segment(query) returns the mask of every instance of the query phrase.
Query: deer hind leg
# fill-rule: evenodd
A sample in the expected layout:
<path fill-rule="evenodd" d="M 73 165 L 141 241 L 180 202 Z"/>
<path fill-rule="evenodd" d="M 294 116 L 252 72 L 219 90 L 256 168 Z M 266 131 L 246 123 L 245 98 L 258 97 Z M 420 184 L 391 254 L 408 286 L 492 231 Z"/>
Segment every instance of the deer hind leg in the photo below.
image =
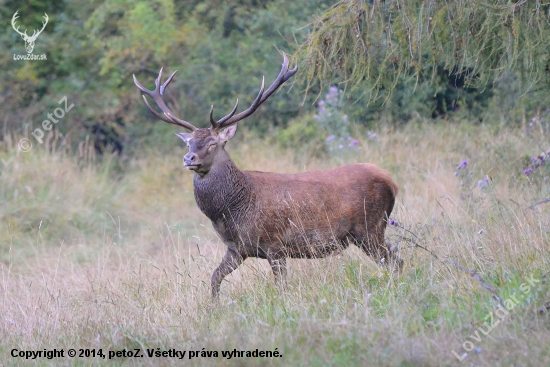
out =
<path fill-rule="evenodd" d="M 384 229 L 379 232 L 372 237 L 376 237 L 372 240 L 378 250 L 378 259 L 377 257 L 378 262 L 382 262 L 382 258 L 385 265 L 390 269 L 397 272 L 401 271 L 403 264 L 403 260 L 398 257 L 395 251 L 391 249 L 389 245 L 385 243 L 384 236 Z M 385 222 L 383 227 L 385 230 Z"/>
<path fill-rule="evenodd" d="M 271 267 L 275 277 L 275 282 L 278 287 L 284 290 L 284 286 L 286 279 L 287 269 L 286 262 L 286 258 L 284 255 L 268 254 L 267 259 Z"/>
<path fill-rule="evenodd" d="M 369 226 L 367 228 L 363 227 L 355 230 L 354 236 L 356 239 L 358 246 L 361 248 L 379 264 L 382 263 L 391 268 L 398 271 L 401 269 L 403 262 L 384 242 L 385 235 L 386 221 L 382 220 L 375 225 Z"/>
<path fill-rule="evenodd" d="M 220 285 L 223 279 L 229 274 L 239 267 L 246 258 L 246 256 L 242 256 L 233 250 L 228 248 L 224 256 L 220 265 L 216 269 L 212 275 L 211 281 L 212 295 L 212 300 L 217 300 L 219 295 Z"/>

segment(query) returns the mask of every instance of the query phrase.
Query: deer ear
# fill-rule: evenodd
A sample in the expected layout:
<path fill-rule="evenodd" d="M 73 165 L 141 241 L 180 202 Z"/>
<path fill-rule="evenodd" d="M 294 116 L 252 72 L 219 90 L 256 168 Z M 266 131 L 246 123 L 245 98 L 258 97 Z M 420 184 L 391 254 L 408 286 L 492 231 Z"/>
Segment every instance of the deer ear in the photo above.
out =
<path fill-rule="evenodd" d="M 229 140 L 234 137 L 235 133 L 236 133 L 238 124 L 236 122 L 235 124 L 228 127 L 222 130 L 219 134 L 219 138 L 224 142 Z"/>
<path fill-rule="evenodd" d="M 193 136 L 193 134 L 191 133 L 175 133 L 175 135 L 176 135 L 187 144 L 191 139 Z"/>

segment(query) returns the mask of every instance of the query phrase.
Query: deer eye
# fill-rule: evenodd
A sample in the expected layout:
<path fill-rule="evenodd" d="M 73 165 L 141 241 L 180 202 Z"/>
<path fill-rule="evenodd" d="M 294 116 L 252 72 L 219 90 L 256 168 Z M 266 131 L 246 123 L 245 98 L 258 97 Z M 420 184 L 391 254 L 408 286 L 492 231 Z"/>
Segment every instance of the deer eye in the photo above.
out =
<path fill-rule="evenodd" d="M 209 142 L 208 149 L 209 150 L 210 150 L 218 144 L 215 142 L 211 142 L 210 144 Z"/>

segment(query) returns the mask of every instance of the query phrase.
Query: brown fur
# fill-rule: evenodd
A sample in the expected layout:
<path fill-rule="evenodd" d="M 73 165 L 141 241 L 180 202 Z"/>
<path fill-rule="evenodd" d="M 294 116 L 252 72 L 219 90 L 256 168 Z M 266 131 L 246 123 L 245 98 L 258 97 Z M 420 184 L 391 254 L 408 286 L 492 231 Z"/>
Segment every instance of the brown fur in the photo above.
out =
<path fill-rule="evenodd" d="M 389 263 L 400 265 L 401 261 L 387 248 L 383 239 L 388 217 L 392 212 L 398 188 L 387 172 L 371 164 L 354 164 L 323 171 L 308 172 L 296 174 L 282 174 L 239 170 L 224 149 L 225 141 L 233 136 L 234 132 L 218 133 L 201 129 L 199 133 L 181 134 L 191 149 L 185 157 L 185 164 L 195 164 L 194 191 L 197 204 L 203 213 L 209 217 L 216 231 L 227 247 L 227 251 L 221 263 L 212 276 L 212 295 L 216 298 L 222 280 L 248 257 L 267 258 L 279 284 L 284 277 L 286 269 L 286 258 L 320 258 L 343 249 L 353 242 L 378 261 L 384 258 Z"/>

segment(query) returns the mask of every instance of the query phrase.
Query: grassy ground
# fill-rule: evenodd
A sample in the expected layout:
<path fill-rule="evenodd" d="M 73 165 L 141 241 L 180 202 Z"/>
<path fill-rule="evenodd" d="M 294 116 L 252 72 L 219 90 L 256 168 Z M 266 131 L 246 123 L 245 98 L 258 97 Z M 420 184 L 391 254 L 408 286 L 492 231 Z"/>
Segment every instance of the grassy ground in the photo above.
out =
<path fill-rule="evenodd" d="M 224 251 L 207 218 L 197 209 L 192 192 L 192 174 L 182 167 L 183 148 L 167 156 L 155 152 L 129 162 L 110 157 L 98 164 L 82 148 L 79 157 L 37 149 L 22 154 L 8 142 L 0 149 L 0 366 L 37 365 L 167 365 L 394 366 L 550 366 L 550 320 L 547 312 L 540 312 L 550 300 L 549 267 L 550 203 L 527 208 L 548 196 L 548 185 L 540 169 L 529 177 L 522 174 L 531 157 L 550 147 L 549 138 L 537 130 L 530 132 L 474 126 L 442 124 L 393 132 L 379 132 L 377 140 L 364 138 L 359 152 L 335 154 L 324 159 L 310 159 L 306 152 L 281 151 L 258 140 L 228 143 L 228 150 L 240 168 L 284 172 L 295 172 L 332 167 L 351 162 L 372 162 L 388 170 L 401 188 L 392 218 L 399 224 L 386 230 L 387 240 L 398 247 L 406 265 L 401 275 L 390 274 L 354 247 L 327 259 L 289 261 L 289 282 L 285 294 L 279 294 L 266 261 L 250 259 L 223 282 L 219 305 L 210 304 L 209 280 Z M 12 349 L 35 351 L 56 348 L 65 350 L 65 358 L 28 360 L 11 357 Z M 256 349 L 281 353 L 275 358 L 222 358 L 221 351 Z M 67 358 L 69 348 L 102 350 L 106 358 Z M 168 357 L 146 357 L 147 349 L 188 351 L 183 361 Z M 493 294 L 456 265 L 472 270 L 499 295 L 506 311 L 498 310 Z M 139 349 L 145 357 L 108 359 L 108 352 Z M 220 357 L 201 357 L 201 351 L 216 351 Z M 455 169 L 464 160 L 468 161 L 466 169 Z"/>

